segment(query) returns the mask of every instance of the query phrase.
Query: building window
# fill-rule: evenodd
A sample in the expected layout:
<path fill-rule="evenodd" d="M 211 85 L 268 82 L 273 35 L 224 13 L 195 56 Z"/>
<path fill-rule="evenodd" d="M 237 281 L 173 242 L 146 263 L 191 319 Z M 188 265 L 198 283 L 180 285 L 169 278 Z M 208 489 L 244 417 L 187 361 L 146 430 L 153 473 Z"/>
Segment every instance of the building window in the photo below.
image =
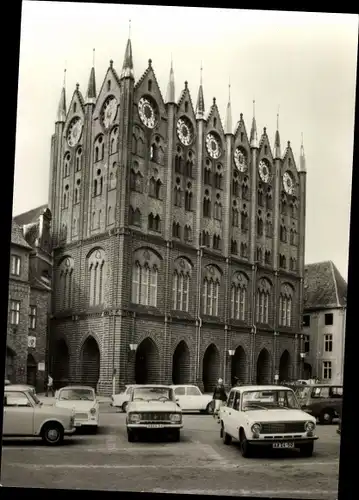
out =
<path fill-rule="evenodd" d="M 10 305 L 10 324 L 13 325 L 18 325 L 20 320 L 20 301 L 15 300 L 11 300 Z"/>
<path fill-rule="evenodd" d="M 247 232 L 249 227 L 248 214 L 246 211 L 242 211 L 241 214 L 241 228 L 242 232 Z"/>
<path fill-rule="evenodd" d="M 218 250 L 222 249 L 221 248 L 221 239 L 219 235 L 213 235 L 213 249 Z"/>
<path fill-rule="evenodd" d="M 191 211 L 192 209 L 192 192 L 188 189 L 187 188 L 185 195 L 185 210 L 187 211 Z"/>
<path fill-rule="evenodd" d="M 149 195 L 154 198 L 159 199 L 160 199 L 160 194 L 161 186 L 162 184 L 160 179 L 157 179 L 157 180 L 153 177 L 151 177 L 150 182 L 150 184 Z"/>
<path fill-rule="evenodd" d="M 136 207 L 135 211 L 131 205 L 129 208 L 129 224 L 141 227 L 141 213 L 139 209 L 137 208 Z"/>
<path fill-rule="evenodd" d="M 324 351 L 327 352 L 332 352 L 333 350 L 333 338 L 332 334 L 328 334 L 324 335 Z"/>
<path fill-rule="evenodd" d="M 75 169 L 76 172 L 80 171 L 82 168 L 82 149 L 83 148 L 79 147 L 76 152 Z"/>
<path fill-rule="evenodd" d="M 203 285 L 203 302 L 202 306 L 203 314 L 214 316 L 218 316 L 218 301 L 220 284 L 218 280 L 216 280 L 205 278 Z"/>
<path fill-rule="evenodd" d="M 204 198 L 203 203 L 203 216 L 206 217 L 210 217 L 211 213 L 211 202 L 208 195 L 207 194 Z"/>
<path fill-rule="evenodd" d="M 333 324 L 333 313 L 326 313 L 325 316 L 325 325 L 328 326 L 332 326 Z"/>
<path fill-rule="evenodd" d="M 181 231 L 180 224 L 175 222 L 173 222 L 172 229 L 172 235 L 175 239 L 176 238 L 180 239 L 181 235 Z"/>
<path fill-rule="evenodd" d="M 303 327 L 310 327 L 310 315 L 304 315 L 303 318 L 303 324 L 302 322 Z"/>
<path fill-rule="evenodd" d="M 21 268 L 21 259 L 19 256 L 15 255 L 11 255 L 11 275 L 20 276 Z"/>
<path fill-rule="evenodd" d="M 174 202 L 175 206 L 180 207 L 181 207 L 182 197 L 182 195 L 181 190 L 179 186 L 176 186 L 174 189 Z"/>
<path fill-rule="evenodd" d="M 310 349 L 310 339 L 308 335 L 305 335 L 304 338 L 304 351 L 305 353 L 309 353 Z"/>
<path fill-rule="evenodd" d="M 239 320 L 245 321 L 246 314 L 247 294 L 247 287 L 248 283 L 241 273 L 237 275 L 241 278 L 233 282 L 231 286 L 231 318 Z"/>
<path fill-rule="evenodd" d="M 146 264 L 142 266 L 137 262 L 133 265 L 132 276 L 132 302 L 138 304 L 156 307 L 157 303 L 157 289 L 158 271 L 156 266 L 151 267 Z"/>
<path fill-rule="evenodd" d="M 332 379 L 332 365 L 331 361 L 324 361 L 323 363 L 323 367 L 322 376 L 323 380 L 327 380 L 328 381 Z"/>
<path fill-rule="evenodd" d="M 233 255 L 237 255 L 238 253 L 238 246 L 237 241 L 232 239 L 231 242 L 231 254 Z"/>
<path fill-rule="evenodd" d="M 89 282 L 89 302 L 90 306 L 100 305 L 104 303 L 104 297 L 106 276 L 105 274 L 106 268 L 105 255 L 104 251 L 100 249 L 95 249 L 97 250 L 93 251 L 89 258 L 88 264 Z"/>
<path fill-rule="evenodd" d="M 154 216 L 151 212 L 148 217 L 148 229 L 153 231 L 160 232 L 161 230 L 161 220 L 159 216 L 159 215 Z"/>
<path fill-rule="evenodd" d="M 257 290 L 256 299 L 256 319 L 257 323 L 269 324 L 269 312 L 270 304 L 271 286 L 269 282 L 265 279 L 261 279 Z"/>
<path fill-rule="evenodd" d="M 94 161 L 95 163 L 104 159 L 104 139 L 103 135 L 101 135 L 97 137 L 94 143 Z"/>
<path fill-rule="evenodd" d="M 218 201 L 217 200 L 214 204 L 214 218 L 217 220 L 222 220 L 222 206 L 220 202 Z"/>
<path fill-rule="evenodd" d="M 249 258 L 248 257 L 248 247 L 247 243 L 241 242 L 240 247 L 240 256 L 245 259 Z"/>
<path fill-rule="evenodd" d="M 130 189 L 135 192 L 142 193 L 143 189 L 142 186 L 143 178 L 141 173 L 140 172 L 136 172 L 132 169 L 131 168 L 130 177 Z"/>
<path fill-rule="evenodd" d="M 37 307 L 35 306 L 30 306 L 29 311 L 29 327 L 31 330 L 35 330 L 36 329 L 37 317 Z"/>
<path fill-rule="evenodd" d="M 187 225 L 185 225 L 184 230 L 184 239 L 187 243 L 188 242 L 192 241 L 192 234 L 191 227 Z"/>
<path fill-rule="evenodd" d="M 61 299 L 61 304 L 60 306 L 62 310 L 70 309 L 72 305 L 73 279 L 74 260 L 70 257 L 65 257 L 61 262 L 59 266 L 59 295 Z"/>
<path fill-rule="evenodd" d="M 189 298 L 190 278 L 189 274 L 180 273 L 176 270 L 173 276 L 173 309 L 188 312 L 189 306 Z"/>
<path fill-rule="evenodd" d="M 292 294 L 293 296 L 293 291 L 289 285 L 284 285 L 281 290 L 279 301 L 279 326 L 290 327 L 292 326 L 292 315 L 293 301 Z"/>

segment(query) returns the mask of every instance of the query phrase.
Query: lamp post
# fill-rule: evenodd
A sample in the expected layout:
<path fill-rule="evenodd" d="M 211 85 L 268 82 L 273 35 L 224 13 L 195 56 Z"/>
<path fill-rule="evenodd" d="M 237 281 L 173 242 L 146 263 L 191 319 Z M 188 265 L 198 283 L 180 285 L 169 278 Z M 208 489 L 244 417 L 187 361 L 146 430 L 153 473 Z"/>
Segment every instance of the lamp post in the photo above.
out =
<path fill-rule="evenodd" d="M 228 354 L 230 362 L 230 381 L 231 385 L 233 384 L 232 375 L 233 358 L 234 354 L 235 354 L 235 350 L 231 349 L 228 349 Z"/>

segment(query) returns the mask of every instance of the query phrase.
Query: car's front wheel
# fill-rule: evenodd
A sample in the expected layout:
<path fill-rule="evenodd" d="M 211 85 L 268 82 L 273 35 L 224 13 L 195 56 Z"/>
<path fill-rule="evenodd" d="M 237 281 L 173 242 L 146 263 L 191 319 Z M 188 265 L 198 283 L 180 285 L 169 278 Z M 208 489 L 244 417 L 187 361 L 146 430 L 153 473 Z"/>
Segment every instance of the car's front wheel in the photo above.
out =
<path fill-rule="evenodd" d="M 300 446 L 300 454 L 304 457 L 310 457 L 313 455 L 314 447 L 314 443 L 312 442 Z"/>
<path fill-rule="evenodd" d="M 41 435 L 42 439 L 46 445 L 53 446 L 59 445 L 63 442 L 64 436 L 64 429 L 62 425 L 56 422 L 53 423 L 49 422 L 43 427 Z"/>
<path fill-rule="evenodd" d="M 223 422 L 222 421 L 220 435 L 222 439 L 224 444 L 226 445 L 230 445 L 232 441 L 232 437 L 227 433 L 226 433 Z"/>
<path fill-rule="evenodd" d="M 126 412 L 127 407 L 128 403 L 126 402 L 125 401 L 122 405 L 122 407 L 121 407 L 123 412 Z"/>
<path fill-rule="evenodd" d="M 332 424 L 334 416 L 334 412 L 330 409 L 324 409 L 319 416 L 319 420 L 320 424 L 324 425 L 328 425 Z"/>
<path fill-rule="evenodd" d="M 212 415 L 214 412 L 214 406 L 212 401 L 209 403 L 208 404 L 206 408 L 206 413 L 210 415 Z"/>
<path fill-rule="evenodd" d="M 250 458 L 251 454 L 251 448 L 250 444 L 249 444 L 244 431 L 242 428 L 240 432 L 240 437 L 239 442 L 240 440 L 240 449 L 241 453 L 244 458 Z"/>

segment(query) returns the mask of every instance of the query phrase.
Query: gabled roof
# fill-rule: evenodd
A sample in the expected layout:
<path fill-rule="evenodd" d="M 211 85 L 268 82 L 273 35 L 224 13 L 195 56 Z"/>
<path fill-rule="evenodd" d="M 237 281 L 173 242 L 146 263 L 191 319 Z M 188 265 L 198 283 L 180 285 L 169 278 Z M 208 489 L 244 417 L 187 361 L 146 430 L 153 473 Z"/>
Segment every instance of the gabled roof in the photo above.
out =
<path fill-rule="evenodd" d="M 38 221 L 38 219 L 43 212 L 47 209 L 48 209 L 48 204 L 44 204 L 27 212 L 17 215 L 12 219 L 20 226 L 21 226 L 33 223 Z"/>
<path fill-rule="evenodd" d="M 32 250 L 32 248 L 26 241 L 23 235 L 21 227 L 13 220 L 12 223 L 11 240 L 11 244 L 14 244 L 20 246 L 29 250 Z"/>
<path fill-rule="evenodd" d="M 347 284 L 332 261 L 326 261 L 317 263 L 311 264 L 305 266 L 304 288 L 304 310 L 315 309 L 327 309 L 346 306 Z"/>

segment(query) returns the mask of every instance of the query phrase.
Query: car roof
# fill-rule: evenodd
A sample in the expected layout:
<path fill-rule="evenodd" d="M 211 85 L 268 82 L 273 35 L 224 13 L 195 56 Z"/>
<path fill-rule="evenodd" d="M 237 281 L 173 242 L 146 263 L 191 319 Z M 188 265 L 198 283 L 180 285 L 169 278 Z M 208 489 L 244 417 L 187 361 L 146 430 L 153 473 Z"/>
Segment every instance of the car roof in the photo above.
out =
<path fill-rule="evenodd" d="M 165 388 L 167 389 L 172 388 L 171 385 L 159 384 L 136 384 L 135 388 Z"/>
<path fill-rule="evenodd" d="M 171 384 L 170 387 L 199 387 L 195 384 Z"/>
<path fill-rule="evenodd" d="M 290 390 L 290 387 L 277 385 L 244 385 L 240 386 L 237 386 L 232 388 L 232 390 L 239 391 L 261 391 L 282 390 Z"/>
<path fill-rule="evenodd" d="M 84 385 L 68 385 L 70 386 L 65 386 L 59 389 L 60 390 L 67 389 L 65 390 L 72 389 L 85 389 L 95 391 L 93 387 Z"/>
<path fill-rule="evenodd" d="M 34 388 L 33 387 L 33 386 L 25 384 L 10 384 L 5 386 L 5 389 L 8 390 L 17 391 L 15 390 L 21 391 Z"/>

